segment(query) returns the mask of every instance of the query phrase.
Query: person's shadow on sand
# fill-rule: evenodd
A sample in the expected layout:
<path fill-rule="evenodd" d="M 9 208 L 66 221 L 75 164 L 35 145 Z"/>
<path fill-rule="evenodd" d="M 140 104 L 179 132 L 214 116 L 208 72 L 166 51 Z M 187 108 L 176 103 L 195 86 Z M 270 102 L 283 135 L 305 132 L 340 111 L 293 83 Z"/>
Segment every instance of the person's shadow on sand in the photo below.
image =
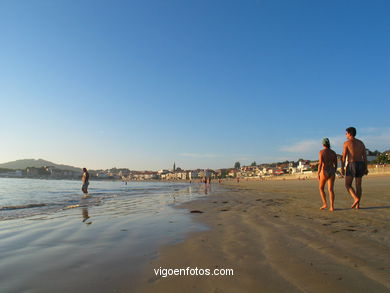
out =
<path fill-rule="evenodd" d="M 390 207 L 390 206 L 374 206 L 372 207 L 361 207 L 358 209 L 363 210 L 367 210 L 384 209 L 389 209 Z M 356 209 L 348 208 L 335 208 L 335 211 L 350 210 L 354 210 Z"/>
<path fill-rule="evenodd" d="M 360 209 L 366 210 L 375 209 L 386 209 L 390 208 L 390 206 L 375 206 L 371 207 L 361 207 Z"/>

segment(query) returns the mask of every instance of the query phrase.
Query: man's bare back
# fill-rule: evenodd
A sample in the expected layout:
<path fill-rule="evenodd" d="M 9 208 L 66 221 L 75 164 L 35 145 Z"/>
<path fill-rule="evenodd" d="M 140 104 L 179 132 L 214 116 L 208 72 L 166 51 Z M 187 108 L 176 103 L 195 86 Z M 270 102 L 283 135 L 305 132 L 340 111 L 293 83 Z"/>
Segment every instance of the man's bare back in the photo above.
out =
<path fill-rule="evenodd" d="M 344 148 L 343 155 L 344 162 L 345 161 L 345 157 L 348 157 L 348 162 L 360 162 L 358 161 L 365 162 L 366 160 L 366 149 L 364 143 L 360 140 L 355 138 L 347 140 L 344 144 Z"/>

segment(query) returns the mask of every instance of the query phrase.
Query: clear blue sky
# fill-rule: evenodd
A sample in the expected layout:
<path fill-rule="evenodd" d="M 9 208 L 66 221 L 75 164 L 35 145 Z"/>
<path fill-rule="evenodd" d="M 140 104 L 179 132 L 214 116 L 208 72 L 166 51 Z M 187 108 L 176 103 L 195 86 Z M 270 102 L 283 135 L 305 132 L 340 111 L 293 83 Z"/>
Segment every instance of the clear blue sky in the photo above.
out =
<path fill-rule="evenodd" d="M 34 1 L 0 0 L 0 162 L 26 158 L 42 158 L 56 162 L 91 168 L 126 167 L 137 170 L 171 168 L 174 162 L 183 169 L 232 167 L 237 160 L 244 164 L 297 159 L 301 157 L 314 159 L 321 148 L 321 137 L 330 137 L 336 151 L 340 154 L 346 126 L 355 126 L 369 149 L 390 150 L 390 86 L 390 1 L 305 1 L 275 0 L 253 1 L 170 1 L 98 1 L 94 0 L 66 1 Z"/>

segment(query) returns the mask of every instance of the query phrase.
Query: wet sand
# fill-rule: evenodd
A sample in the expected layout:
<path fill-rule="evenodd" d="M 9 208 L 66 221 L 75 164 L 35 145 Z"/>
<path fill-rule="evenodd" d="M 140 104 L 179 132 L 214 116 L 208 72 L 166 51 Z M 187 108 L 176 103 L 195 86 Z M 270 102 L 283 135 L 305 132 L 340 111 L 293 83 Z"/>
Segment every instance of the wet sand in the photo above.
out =
<path fill-rule="evenodd" d="M 84 207 L 77 205 L 71 205 L 58 212 L 0 221 L 0 293 L 76 293 L 81 292 L 85 293 L 132 292 L 149 261 L 157 257 L 159 247 L 183 241 L 188 231 L 197 231 L 206 229 L 202 225 L 191 220 L 185 210 L 172 208 L 177 204 L 198 197 L 195 185 L 191 190 L 181 187 L 169 194 L 162 194 L 157 190 L 147 191 L 147 195 L 138 197 L 126 196 L 111 199 L 100 205 Z"/>
<path fill-rule="evenodd" d="M 222 183 L 226 190 L 192 202 L 181 205 L 185 209 L 202 211 L 192 215 L 193 219 L 202 223 L 206 223 L 210 230 L 190 234 L 184 242 L 163 247 L 157 258 L 149 263 L 141 279 L 141 286 L 135 291 L 144 292 L 336 292 L 390 292 L 390 180 L 389 176 L 370 176 L 364 178 L 361 210 L 351 210 L 352 199 L 345 190 L 343 179 L 337 179 L 335 187 L 335 212 L 319 209 L 321 202 L 316 180 L 242 181 L 238 183 L 233 181 Z M 234 268 L 234 276 L 171 276 L 164 278 L 156 276 L 153 269 L 164 268 Z"/>

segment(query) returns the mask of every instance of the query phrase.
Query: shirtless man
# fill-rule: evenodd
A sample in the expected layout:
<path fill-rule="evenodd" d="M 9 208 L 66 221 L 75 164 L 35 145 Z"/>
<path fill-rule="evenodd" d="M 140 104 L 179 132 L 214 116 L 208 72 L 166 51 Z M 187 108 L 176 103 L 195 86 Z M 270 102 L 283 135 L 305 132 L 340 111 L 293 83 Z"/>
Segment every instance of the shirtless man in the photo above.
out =
<path fill-rule="evenodd" d="M 328 183 L 328 187 L 329 195 L 330 206 L 329 210 L 334 212 L 334 200 L 335 196 L 334 193 L 334 189 L 335 175 L 337 167 L 337 156 L 335 152 L 330 149 L 330 142 L 328 138 L 323 138 L 322 142 L 324 149 L 319 152 L 319 161 L 318 172 L 319 188 L 321 199 L 323 204 L 320 209 L 323 210 L 327 208 L 326 195 L 324 189 L 326 183 Z"/>
<path fill-rule="evenodd" d="M 345 186 L 351 197 L 355 200 L 351 208 L 360 209 L 360 202 L 362 194 L 362 189 L 361 185 L 363 176 L 368 174 L 367 163 L 366 150 L 365 146 L 363 142 L 355 138 L 356 134 L 356 130 L 353 126 L 346 129 L 346 134 L 347 140 L 344 144 L 343 150 L 342 165 L 341 171 L 344 176 L 345 173 Z M 355 182 L 356 190 L 351 186 L 355 177 Z M 348 157 L 348 165 L 345 171 L 346 160 Z"/>

